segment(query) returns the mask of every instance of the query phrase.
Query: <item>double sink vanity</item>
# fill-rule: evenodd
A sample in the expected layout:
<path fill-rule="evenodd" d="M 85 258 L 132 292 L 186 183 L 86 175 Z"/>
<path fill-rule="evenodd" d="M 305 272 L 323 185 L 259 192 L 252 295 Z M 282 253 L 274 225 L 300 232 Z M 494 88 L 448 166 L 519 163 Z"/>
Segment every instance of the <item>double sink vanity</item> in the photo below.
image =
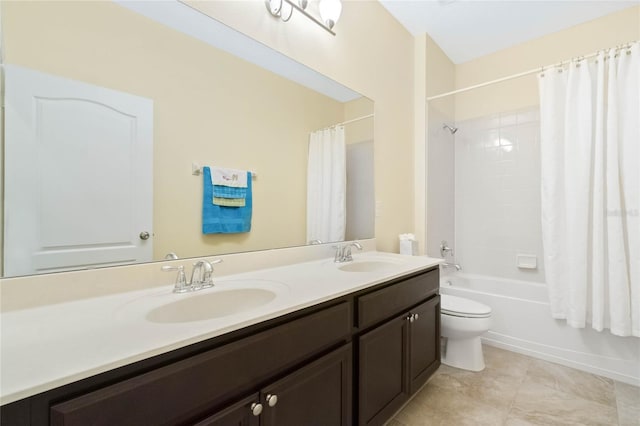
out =
<path fill-rule="evenodd" d="M 173 292 L 173 285 L 147 286 L 124 291 L 89 294 L 55 302 L 2 310 L 2 406 L 0 413 L 2 425 L 325 425 L 383 425 L 428 379 L 440 364 L 440 311 L 438 260 L 365 250 L 353 256 L 353 261 L 338 263 L 330 256 L 317 256 L 295 263 L 225 274 L 225 264 L 215 266 L 212 288 L 180 293 Z M 230 262 L 250 264 L 258 253 L 235 256 Z M 93 288 L 102 288 L 104 283 L 93 283 Z"/>

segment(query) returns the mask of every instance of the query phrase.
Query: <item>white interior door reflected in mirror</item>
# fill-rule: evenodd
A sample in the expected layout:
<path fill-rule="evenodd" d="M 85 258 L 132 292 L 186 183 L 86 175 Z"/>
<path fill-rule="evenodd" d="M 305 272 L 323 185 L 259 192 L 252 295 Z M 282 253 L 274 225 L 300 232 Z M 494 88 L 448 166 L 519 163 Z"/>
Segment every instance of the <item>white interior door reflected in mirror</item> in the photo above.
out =
<path fill-rule="evenodd" d="M 152 238 L 141 238 L 141 231 L 152 230 L 153 171 L 153 101 L 148 99 L 15 66 L 7 65 L 6 70 L 5 155 L 12 160 L 5 163 L 5 214 L 4 275 L 11 276 L 150 261 L 152 257 Z"/>

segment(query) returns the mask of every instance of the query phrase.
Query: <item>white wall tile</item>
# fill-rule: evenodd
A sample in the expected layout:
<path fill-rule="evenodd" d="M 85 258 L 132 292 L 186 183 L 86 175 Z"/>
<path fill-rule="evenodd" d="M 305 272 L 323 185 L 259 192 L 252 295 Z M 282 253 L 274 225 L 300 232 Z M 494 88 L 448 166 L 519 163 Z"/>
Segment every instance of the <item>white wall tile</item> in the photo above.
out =
<path fill-rule="evenodd" d="M 540 218 L 540 166 L 539 143 L 539 115 L 537 107 L 519 111 L 513 111 L 458 123 L 459 130 L 455 137 L 455 233 L 456 259 L 466 272 L 501 277 L 544 282 Z M 519 252 L 538 255 L 538 270 L 518 270 L 515 257 Z"/>

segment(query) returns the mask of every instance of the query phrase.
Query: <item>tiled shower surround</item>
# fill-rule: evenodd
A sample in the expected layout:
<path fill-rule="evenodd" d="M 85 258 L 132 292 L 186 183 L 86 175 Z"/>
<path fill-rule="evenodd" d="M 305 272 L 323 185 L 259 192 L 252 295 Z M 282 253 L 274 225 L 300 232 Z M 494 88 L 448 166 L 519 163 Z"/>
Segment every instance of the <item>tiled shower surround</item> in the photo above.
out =
<path fill-rule="evenodd" d="M 455 206 L 456 260 L 467 273 L 540 282 L 544 282 L 540 214 L 540 190 L 539 113 L 538 106 L 464 121 L 455 123 L 459 130 L 455 135 Z M 537 255 L 537 269 L 518 269 L 516 262 L 517 254 Z"/>

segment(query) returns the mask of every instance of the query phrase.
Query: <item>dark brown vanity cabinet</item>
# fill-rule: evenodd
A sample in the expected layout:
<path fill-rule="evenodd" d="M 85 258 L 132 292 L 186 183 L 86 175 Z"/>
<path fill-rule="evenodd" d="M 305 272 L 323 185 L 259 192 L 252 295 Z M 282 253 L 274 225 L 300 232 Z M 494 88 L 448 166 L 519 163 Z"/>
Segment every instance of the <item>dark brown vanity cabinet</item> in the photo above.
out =
<path fill-rule="evenodd" d="M 410 396 L 407 381 L 407 351 L 409 334 L 408 329 L 409 324 L 404 315 L 402 315 L 363 335 L 359 339 L 359 425 L 365 425 L 382 424 L 394 414 Z"/>
<path fill-rule="evenodd" d="M 257 393 L 239 401 L 207 418 L 195 424 L 195 426 L 260 426 L 260 415 L 263 410 L 263 406 L 260 402 L 260 395 Z"/>
<path fill-rule="evenodd" d="M 266 420 L 259 424 L 275 424 L 267 420 L 279 412 L 281 417 L 295 416 L 284 393 L 299 398 L 303 396 L 286 389 L 282 381 L 293 388 L 305 390 L 311 394 L 317 391 L 312 387 L 326 384 L 302 380 L 303 376 L 313 377 L 313 372 L 323 368 L 333 376 L 331 395 L 346 395 L 345 386 L 350 386 L 350 364 L 343 359 L 351 353 L 349 344 L 320 360 L 304 366 L 304 362 L 350 340 L 352 324 L 351 304 L 345 301 L 338 304 L 222 346 L 63 402 L 51 407 L 51 424 L 57 426 L 116 425 L 121 426 L 190 425 L 213 413 L 213 422 L 218 415 L 239 416 L 236 421 L 211 424 L 244 424 L 242 413 L 218 412 L 253 393 L 261 393 L 255 402 L 263 404 L 263 413 L 271 412 L 271 416 L 263 415 Z M 268 393 L 280 395 L 276 410 L 267 410 L 268 402 L 266 397 Z M 288 376 L 277 382 L 273 380 L 291 371 Z M 345 376 L 341 382 L 336 378 L 338 373 Z M 327 363 L 336 362 L 329 369 Z"/>
<path fill-rule="evenodd" d="M 434 268 L 396 279 L 224 335 L 94 376 L 3 406 L 0 410 L 1 425 L 64 426 L 143 426 L 165 425 L 232 426 L 325 426 L 380 425 L 387 421 L 426 381 L 439 365 L 440 309 L 438 290 L 438 270 Z"/>
<path fill-rule="evenodd" d="M 352 371 L 351 367 L 352 359 L 351 343 L 350 343 L 272 384 L 265 387 L 262 391 L 242 400 L 196 424 L 196 426 L 264 426 L 286 425 L 296 426 L 300 425 L 317 426 L 331 425 L 346 426 L 351 424 L 352 388 L 351 383 Z"/>
<path fill-rule="evenodd" d="M 413 321 L 409 320 L 409 336 L 408 343 L 409 347 L 408 351 L 409 365 L 408 369 L 409 375 L 409 393 L 412 395 L 421 388 L 440 365 L 440 297 L 436 296 L 412 309 L 410 315 L 414 315 Z"/>
<path fill-rule="evenodd" d="M 365 325 L 375 323 L 381 320 L 386 321 L 359 336 L 358 341 L 359 354 L 358 365 L 359 412 L 358 421 L 359 425 L 382 425 L 423 385 L 440 364 L 440 298 L 437 294 L 437 272 L 415 277 L 362 297 L 358 301 L 360 322 Z M 421 303 L 411 306 L 416 302 L 415 295 L 419 295 Z M 388 319 L 387 315 L 393 312 L 397 314 Z M 398 315 L 396 311 L 406 309 Z"/>

